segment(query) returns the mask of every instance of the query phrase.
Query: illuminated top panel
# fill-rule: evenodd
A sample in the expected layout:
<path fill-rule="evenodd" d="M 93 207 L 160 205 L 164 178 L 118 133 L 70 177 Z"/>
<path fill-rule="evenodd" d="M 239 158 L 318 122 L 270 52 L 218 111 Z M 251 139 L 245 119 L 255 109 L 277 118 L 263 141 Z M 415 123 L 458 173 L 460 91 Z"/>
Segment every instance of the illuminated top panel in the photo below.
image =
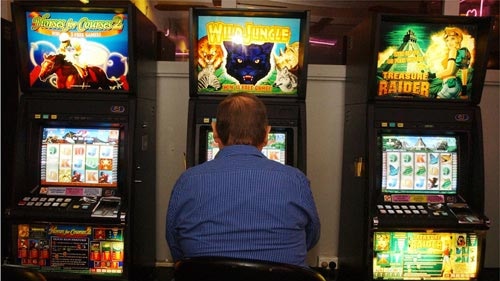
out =
<path fill-rule="evenodd" d="M 307 70 L 304 61 L 304 57 L 307 46 L 307 13 L 265 12 L 261 11 L 229 10 L 222 9 L 215 11 L 208 10 L 196 11 L 192 17 L 194 33 L 191 40 L 192 49 L 191 60 L 191 95 L 197 96 L 208 95 L 226 95 L 238 92 L 246 92 L 264 96 L 297 97 L 305 95 L 306 75 Z"/>
<path fill-rule="evenodd" d="M 78 12 L 50 12 L 26 11 L 26 36 L 29 58 L 28 73 L 29 89 L 33 90 L 78 91 L 92 90 L 106 92 L 128 92 L 129 88 L 128 73 L 129 68 L 128 31 L 128 21 L 127 14 L 116 13 Z"/>
<path fill-rule="evenodd" d="M 415 19 L 410 16 L 407 20 L 402 18 L 382 20 L 380 25 L 377 48 L 376 85 L 376 97 L 381 98 L 407 98 L 470 101 L 474 95 L 480 96 L 485 73 L 487 52 L 485 47 L 487 43 L 488 25 L 481 25 L 470 18 L 464 19 L 459 18 Z"/>

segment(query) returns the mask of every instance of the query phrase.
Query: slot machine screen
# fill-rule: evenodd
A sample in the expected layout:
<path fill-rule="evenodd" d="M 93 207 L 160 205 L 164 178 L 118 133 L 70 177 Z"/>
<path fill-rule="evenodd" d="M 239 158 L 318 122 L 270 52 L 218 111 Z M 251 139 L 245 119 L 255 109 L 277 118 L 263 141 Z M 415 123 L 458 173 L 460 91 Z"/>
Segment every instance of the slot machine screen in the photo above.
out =
<path fill-rule="evenodd" d="M 488 54 L 488 44 L 491 27 L 491 19 L 487 18 L 449 16 L 445 17 L 412 16 L 390 15 L 380 15 L 378 31 L 375 45 L 376 75 L 374 91 L 377 99 L 411 99 L 462 102 L 479 102 L 482 91 L 483 83 L 485 77 Z"/>
<path fill-rule="evenodd" d="M 461 232 L 436 232 L 432 233 L 422 232 L 375 232 L 373 242 L 374 255 L 373 260 L 373 279 L 380 280 L 476 280 L 479 266 L 481 243 L 481 237 L 477 233 Z"/>
<path fill-rule="evenodd" d="M 262 153 L 268 158 L 272 160 L 276 161 L 282 164 L 286 164 L 286 133 L 280 132 L 270 132 L 268 136 L 268 144 L 262 149 Z M 218 144 L 214 141 L 213 132 L 208 132 L 207 137 L 207 149 L 206 160 L 209 161 L 214 159 L 216 155 L 219 150 Z"/>
<path fill-rule="evenodd" d="M 258 95 L 288 98 L 305 98 L 307 71 L 306 57 L 307 59 L 309 12 L 305 11 L 275 11 L 232 9 L 199 9 L 191 9 L 190 52 L 190 96 L 225 95 L 243 91 Z"/>
<path fill-rule="evenodd" d="M 458 138 L 454 136 L 442 135 L 443 136 L 425 135 L 409 135 L 385 134 L 381 136 L 382 164 L 382 177 L 381 188 L 383 193 L 416 193 L 439 194 L 456 194 L 457 190 L 458 168 L 459 163 L 458 146 Z"/>
<path fill-rule="evenodd" d="M 67 7 L 44 6 L 40 4 L 13 2 L 13 19 L 15 24 L 20 63 L 20 81 L 23 92 L 62 93 L 78 92 L 119 93 L 129 93 L 130 76 L 134 68 L 131 64 L 129 48 L 129 30 L 130 18 L 126 7 L 98 7 L 90 6 L 86 8 L 76 7 L 77 3 L 67 3 Z"/>
<path fill-rule="evenodd" d="M 294 148 L 294 137 L 293 128 L 272 128 L 268 136 L 268 143 L 261 151 L 266 157 L 282 164 L 295 166 L 294 155 L 296 152 Z M 218 144 L 214 141 L 213 132 L 207 125 L 200 128 L 199 148 L 198 146 L 199 153 L 198 164 L 206 161 L 210 161 L 214 159 L 219 150 Z"/>
<path fill-rule="evenodd" d="M 70 187 L 85 187 L 116 188 L 118 184 L 118 168 L 119 140 L 120 130 L 107 128 L 57 127 L 45 127 L 42 132 L 41 149 L 41 187 L 55 187 L 59 186 Z"/>

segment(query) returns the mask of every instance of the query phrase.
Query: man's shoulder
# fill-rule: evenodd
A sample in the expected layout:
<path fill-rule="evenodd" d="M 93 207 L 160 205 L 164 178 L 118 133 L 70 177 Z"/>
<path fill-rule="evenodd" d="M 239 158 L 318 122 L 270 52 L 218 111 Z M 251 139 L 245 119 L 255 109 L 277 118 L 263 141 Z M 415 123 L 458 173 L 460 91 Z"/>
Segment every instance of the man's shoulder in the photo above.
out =
<path fill-rule="evenodd" d="M 199 174 L 203 174 L 212 173 L 218 170 L 219 170 L 216 166 L 214 162 L 215 161 L 206 161 L 208 162 L 201 163 L 188 168 L 188 169 L 183 172 L 181 176 L 191 176 Z"/>
<path fill-rule="evenodd" d="M 182 173 L 181 178 L 190 178 L 198 176 L 206 176 L 218 174 L 218 175 L 226 173 L 233 173 L 235 169 L 241 172 L 246 170 L 255 172 L 255 171 L 259 170 L 267 172 L 280 174 L 286 177 L 292 177 L 300 179 L 307 179 L 307 177 L 303 171 L 291 165 L 285 165 L 276 161 L 265 158 L 254 158 L 251 164 L 246 161 L 222 161 L 212 160 L 191 167 Z"/>
<path fill-rule="evenodd" d="M 279 173 L 283 173 L 286 176 L 291 176 L 296 177 L 300 179 L 306 179 L 307 177 L 304 172 L 297 168 L 293 166 L 289 165 L 285 165 L 280 163 L 273 160 L 268 160 L 268 166 L 264 168 L 271 171 L 275 171 Z"/>

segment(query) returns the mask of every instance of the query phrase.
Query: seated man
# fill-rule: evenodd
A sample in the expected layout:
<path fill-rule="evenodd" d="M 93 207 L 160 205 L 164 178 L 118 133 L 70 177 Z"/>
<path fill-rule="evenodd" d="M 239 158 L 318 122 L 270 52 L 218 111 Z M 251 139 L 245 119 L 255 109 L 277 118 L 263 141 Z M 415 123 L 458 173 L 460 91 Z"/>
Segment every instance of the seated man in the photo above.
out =
<path fill-rule="evenodd" d="M 172 191 L 166 219 L 166 237 L 174 261 L 187 257 L 206 256 L 221 256 L 262 260 L 292 264 L 306 267 L 306 253 L 318 242 L 320 233 L 320 223 L 308 180 L 302 172 L 294 167 L 283 165 L 267 158 L 262 154 L 261 149 L 267 144 L 269 130 L 266 108 L 262 101 L 254 95 L 239 93 L 226 97 L 218 106 L 216 120 L 212 125 L 215 140 L 221 149 L 214 159 L 189 169 L 180 176 Z"/>

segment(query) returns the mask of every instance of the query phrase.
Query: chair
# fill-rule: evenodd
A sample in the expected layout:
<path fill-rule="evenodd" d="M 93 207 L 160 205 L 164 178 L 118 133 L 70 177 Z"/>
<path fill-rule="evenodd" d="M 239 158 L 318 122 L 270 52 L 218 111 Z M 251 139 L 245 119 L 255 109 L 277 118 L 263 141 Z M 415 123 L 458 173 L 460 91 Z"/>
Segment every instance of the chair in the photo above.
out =
<path fill-rule="evenodd" d="M 222 257 L 194 257 L 178 261 L 175 265 L 174 276 L 176 281 L 326 281 L 324 277 L 314 270 L 292 265 L 280 263 L 245 259 L 238 259 Z"/>
<path fill-rule="evenodd" d="M 2 281 L 47 281 L 47 279 L 40 273 L 33 269 L 26 267 L 17 265 L 9 264 L 2 264 L 1 269 L 1 275 Z"/>

